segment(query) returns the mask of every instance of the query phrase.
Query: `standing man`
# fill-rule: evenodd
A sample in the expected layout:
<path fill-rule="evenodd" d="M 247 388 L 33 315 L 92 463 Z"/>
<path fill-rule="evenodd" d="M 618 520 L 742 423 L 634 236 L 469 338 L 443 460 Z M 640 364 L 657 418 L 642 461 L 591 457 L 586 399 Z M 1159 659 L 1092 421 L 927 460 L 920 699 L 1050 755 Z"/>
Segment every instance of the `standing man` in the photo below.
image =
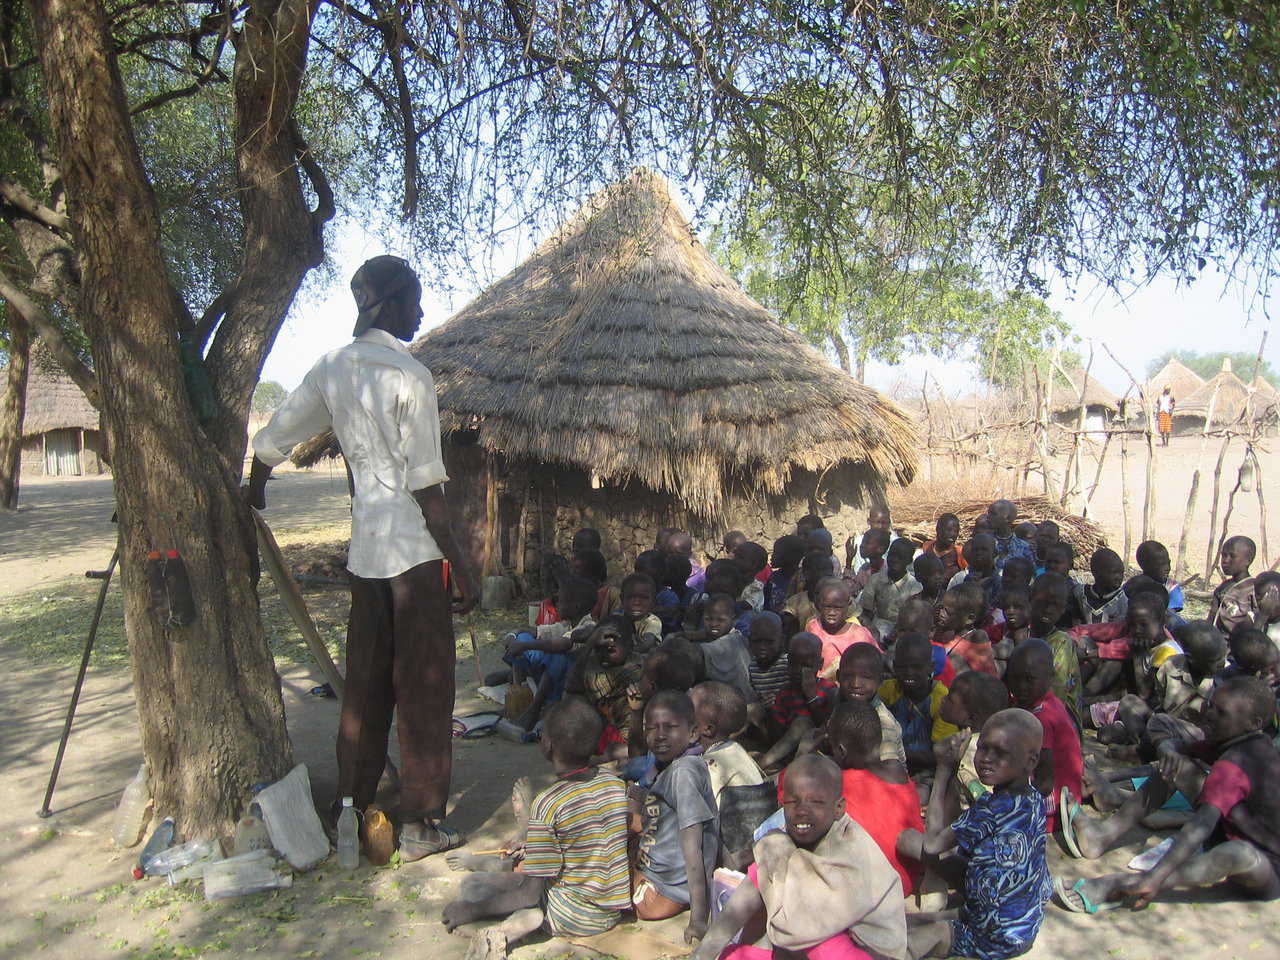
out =
<path fill-rule="evenodd" d="M 405 260 L 385 255 L 368 260 L 354 275 L 350 284 L 359 311 L 351 343 L 322 357 L 253 440 L 254 455 L 247 494 L 249 504 L 263 509 L 268 476 L 296 444 L 332 428 L 348 465 L 353 500 L 348 569 L 352 575 L 346 679 L 337 744 L 338 798 L 352 796 L 357 810 L 364 810 L 374 797 L 385 762 L 391 719 L 395 710 L 401 754 L 400 849 L 403 860 L 415 860 L 460 845 L 461 834 L 443 822 L 450 790 L 455 654 L 452 613 L 465 614 L 475 606 L 476 594 L 467 563 L 453 535 L 443 485 L 447 478 L 442 458 L 436 392 L 431 374 L 403 345 L 414 337 L 422 318 L 420 282 Z M 452 609 L 444 572 L 444 559 L 462 598 Z"/>
<path fill-rule="evenodd" d="M 1157 399 L 1156 404 L 1158 432 L 1160 437 L 1162 446 L 1168 446 L 1173 427 L 1173 416 L 1176 406 L 1176 402 L 1169 385 L 1166 385 Z"/>

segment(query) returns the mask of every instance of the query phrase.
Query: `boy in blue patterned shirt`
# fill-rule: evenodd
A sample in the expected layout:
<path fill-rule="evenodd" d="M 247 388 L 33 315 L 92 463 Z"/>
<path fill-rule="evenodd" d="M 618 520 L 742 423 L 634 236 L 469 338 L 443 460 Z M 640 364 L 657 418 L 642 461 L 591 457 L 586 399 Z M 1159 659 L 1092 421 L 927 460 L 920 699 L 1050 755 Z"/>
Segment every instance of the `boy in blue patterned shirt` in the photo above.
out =
<path fill-rule="evenodd" d="M 1043 920 L 1043 906 L 1053 891 L 1046 859 L 1045 806 L 1043 798 L 1031 782 L 1042 749 L 1043 731 L 1038 719 L 1026 711 L 1014 708 L 995 713 L 982 727 L 974 762 L 980 781 L 993 792 L 976 800 L 958 819 L 948 825 L 949 793 L 953 792 L 962 746 L 954 740 L 937 750 L 938 763 L 926 821 L 925 856 L 934 857 L 951 850 L 964 864 L 965 899 L 957 916 L 918 914 L 909 933 L 911 957 L 961 956 L 975 960 L 1007 960 L 1030 950 Z"/>

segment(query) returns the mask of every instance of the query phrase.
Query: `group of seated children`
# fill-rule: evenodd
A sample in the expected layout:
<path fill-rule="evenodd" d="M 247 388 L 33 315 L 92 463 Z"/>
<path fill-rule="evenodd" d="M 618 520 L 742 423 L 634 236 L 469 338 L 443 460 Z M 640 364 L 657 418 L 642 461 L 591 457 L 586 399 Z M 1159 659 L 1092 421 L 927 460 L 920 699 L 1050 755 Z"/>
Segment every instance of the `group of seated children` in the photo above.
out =
<path fill-rule="evenodd" d="M 803 955 L 810 958 L 1015 957 L 1032 947 L 1049 898 L 1089 914 L 1123 902 L 1142 907 L 1163 888 L 1230 881 L 1252 897 L 1280 898 L 1280 755 L 1273 744 L 1280 630 L 1280 574 L 1249 577 L 1253 541 L 1232 536 L 1222 548 L 1223 583 L 1205 620 L 1183 621 L 1181 590 L 1169 577 L 1168 551 L 1152 540 L 1137 548 L 1138 574 L 1126 581 L 1119 557 L 1105 548 L 1091 555 L 1091 584 L 1072 580 L 1073 555 L 1055 524 L 1019 525 L 1014 504 L 998 500 L 962 545 L 956 516 L 944 515 L 922 548 L 890 532 L 888 510 L 874 508 L 855 557 L 840 565 L 819 517 L 806 517 L 768 553 L 734 531 L 724 539 L 725 556 L 697 565 L 687 534 L 667 530 L 611 594 L 602 576 L 598 534 L 584 530 L 580 557 L 565 563 L 537 627 L 508 635 L 504 654 L 513 688 L 525 689 L 509 719 L 539 739 L 556 781 L 535 798 L 522 780 L 512 795 L 519 830 L 500 857 L 451 854 L 454 869 L 471 871 L 444 913 L 448 929 L 479 919 L 506 918 L 481 934 L 489 957 L 537 929 L 573 936 L 606 931 L 628 910 L 643 921 L 687 915 L 683 934 L 701 959 Z M 1146 873 L 1077 880 L 1049 877 L 1048 837 L 1076 856 L 1096 857 L 1120 843 L 1132 827 L 1186 822 L 1168 854 Z M 1091 728 L 1117 759 L 1150 765 L 1109 775 L 1083 763 L 1082 735 Z M 950 899 L 951 910 L 907 913 L 925 885 Z M 719 867 L 745 871 L 733 892 L 713 903 Z"/>

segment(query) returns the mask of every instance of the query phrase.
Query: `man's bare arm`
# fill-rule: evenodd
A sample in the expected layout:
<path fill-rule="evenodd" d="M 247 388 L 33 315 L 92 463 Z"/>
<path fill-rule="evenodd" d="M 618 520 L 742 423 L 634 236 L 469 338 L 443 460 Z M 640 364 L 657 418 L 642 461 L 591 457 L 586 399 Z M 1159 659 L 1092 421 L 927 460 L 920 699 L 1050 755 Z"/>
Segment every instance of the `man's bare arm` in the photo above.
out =
<path fill-rule="evenodd" d="M 478 603 L 478 595 L 471 573 L 469 562 L 454 535 L 443 485 L 438 484 L 412 492 L 421 509 L 428 529 L 449 564 L 451 577 L 462 595 L 461 599 L 454 604 L 454 612 L 461 615 L 470 612 Z"/>

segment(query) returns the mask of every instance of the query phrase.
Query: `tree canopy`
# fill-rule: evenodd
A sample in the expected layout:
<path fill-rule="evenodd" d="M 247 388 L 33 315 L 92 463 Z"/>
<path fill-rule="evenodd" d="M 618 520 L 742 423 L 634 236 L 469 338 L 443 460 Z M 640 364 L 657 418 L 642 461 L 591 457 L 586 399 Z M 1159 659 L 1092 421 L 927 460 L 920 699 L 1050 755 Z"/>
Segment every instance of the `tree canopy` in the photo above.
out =
<path fill-rule="evenodd" d="M 1177 360 L 1206 381 L 1217 375 L 1221 371 L 1224 360 L 1230 360 L 1233 373 L 1246 383 L 1253 379 L 1256 362 L 1258 375 L 1275 387 L 1280 384 L 1280 378 L 1265 356 L 1258 364 L 1257 352 L 1235 351 L 1201 352 L 1186 350 L 1171 350 L 1150 361 L 1147 370 L 1148 377 L 1154 376 L 1171 360 Z"/>
<path fill-rule="evenodd" d="M 262 380 L 255 387 L 251 403 L 251 410 L 255 413 L 265 413 L 274 411 L 283 403 L 287 396 L 287 392 L 283 386 L 274 380 Z"/>

